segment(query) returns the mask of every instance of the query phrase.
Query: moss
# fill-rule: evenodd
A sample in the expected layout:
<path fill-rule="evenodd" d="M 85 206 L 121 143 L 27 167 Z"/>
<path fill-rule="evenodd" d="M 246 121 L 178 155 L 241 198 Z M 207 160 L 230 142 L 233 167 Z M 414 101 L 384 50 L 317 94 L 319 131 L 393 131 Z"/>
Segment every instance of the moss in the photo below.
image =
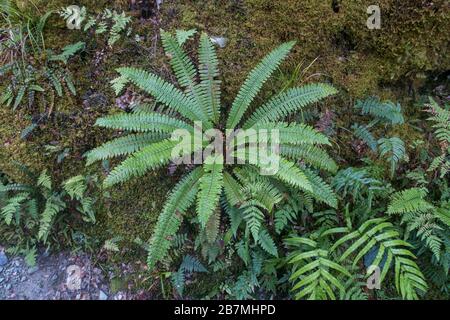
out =
<path fill-rule="evenodd" d="M 405 91 L 396 91 L 404 82 L 416 84 L 422 73 L 436 74 L 449 68 L 449 58 L 443 53 L 448 48 L 450 17 L 443 1 L 433 1 L 432 5 L 417 5 L 417 1 L 378 0 L 382 13 L 382 30 L 368 30 L 365 25 L 367 17 L 366 9 L 373 1 L 342 1 L 339 12 L 334 12 L 330 1 L 316 0 L 287 0 L 283 1 L 263 0 L 230 1 L 226 0 L 164 2 L 159 18 L 161 25 L 155 25 L 151 22 L 134 19 L 133 30 L 145 39 L 139 45 L 127 38 L 110 49 L 106 47 L 101 37 L 91 37 L 82 31 L 68 30 L 57 15 L 53 15 L 45 32 L 47 47 L 57 50 L 70 43 L 81 40 L 87 43 L 86 52 L 72 61 L 68 67 L 74 76 L 78 93 L 76 97 L 66 97 L 56 100 L 54 115 L 51 121 L 45 123 L 26 141 L 20 139 L 20 133 L 30 122 L 31 111 L 14 112 L 0 107 L 0 169 L 9 175 L 22 179 L 11 163 L 12 159 L 25 163 L 38 172 L 47 167 L 58 182 L 80 173 L 97 170 L 99 164 L 85 169 L 82 154 L 108 140 L 116 134 L 94 127 L 97 117 L 119 111 L 114 106 L 115 97 L 108 82 L 116 76 L 115 68 L 122 66 L 138 66 L 155 72 L 167 79 L 173 80 L 159 42 L 155 44 L 159 27 L 169 30 L 195 28 L 215 36 L 225 36 L 228 40 L 227 47 L 218 50 L 220 68 L 222 72 L 223 103 L 229 106 L 248 73 L 265 54 L 282 42 L 296 39 L 298 44 L 278 74 L 264 88 L 262 96 L 269 95 L 286 80 L 281 74 L 291 75 L 293 69 L 302 62 L 304 67 L 317 59 L 303 78 L 295 79 L 295 84 L 311 81 L 330 81 L 342 89 L 343 94 L 327 101 L 326 107 L 338 112 L 337 126 L 348 128 L 351 124 L 353 109 L 352 97 L 361 97 L 371 94 L 394 100 L 399 93 L 405 97 Z M 129 244 L 138 236 L 144 241 L 149 238 L 168 191 L 177 179 L 167 179 L 165 172 L 157 172 L 110 190 L 110 196 L 99 209 L 98 223 L 91 232 L 103 240 L 118 234 Z M 108 1 L 86 0 L 79 2 L 91 12 L 101 12 L 105 7 L 125 10 L 127 1 Z M 60 164 L 56 163 L 54 154 L 45 154 L 43 147 L 48 144 L 70 149 L 70 155 Z M 337 142 L 337 157 L 350 159 L 354 156 L 347 143 L 350 137 L 342 135 Z M 69 0 L 40 1 L 39 10 L 56 9 L 72 4 Z M 408 143 L 418 135 L 412 128 L 406 126 L 393 133 L 405 138 Z M 196 53 L 193 43 L 188 43 L 189 52 Z M 98 63 L 94 62 L 100 53 L 104 54 Z"/>

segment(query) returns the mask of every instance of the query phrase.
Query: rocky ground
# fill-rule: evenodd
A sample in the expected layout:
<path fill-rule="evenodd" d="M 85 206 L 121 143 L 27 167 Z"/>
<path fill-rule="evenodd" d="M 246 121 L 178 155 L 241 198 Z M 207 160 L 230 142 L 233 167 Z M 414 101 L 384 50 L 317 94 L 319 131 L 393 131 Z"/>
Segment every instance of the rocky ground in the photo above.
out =
<path fill-rule="evenodd" d="M 113 275 L 105 276 L 103 271 L 93 265 L 91 257 L 85 254 L 72 254 L 65 252 L 50 255 L 43 253 L 38 256 L 36 265 L 32 267 L 28 266 L 22 257 L 10 257 L 0 246 L 0 300 L 8 299 L 47 300 L 115 300 L 132 299 L 137 297 L 131 294 L 129 288 L 123 291 L 111 290 Z"/>

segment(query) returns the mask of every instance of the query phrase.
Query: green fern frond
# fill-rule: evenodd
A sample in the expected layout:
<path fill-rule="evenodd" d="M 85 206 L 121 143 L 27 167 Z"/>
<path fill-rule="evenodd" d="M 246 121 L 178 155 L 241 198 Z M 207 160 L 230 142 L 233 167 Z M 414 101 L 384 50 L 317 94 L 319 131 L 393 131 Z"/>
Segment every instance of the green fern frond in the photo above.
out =
<path fill-rule="evenodd" d="M 220 117 L 220 80 L 216 79 L 219 76 L 218 61 L 214 46 L 208 36 L 203 32 L 200 38 L 199 55 L 199 72 L 201 81 L 199 85 L 200 94 L 203 100 L 203 104 L 207 106 L 208 114 L 212 114 L 213 121 L 217 124 Z"/>
<path fill-rule="evenodd" d="M 155 169 L 168 164 L 172 157 L 172 152 L 174 148 L 179 142 L 168 140 L 163 140 L 149 145 L 148 145 L 131 155 L 119 165 L 114 168 L 104 181 L 105 187 L 109 187 L 115 184 L 126 181 L 134 177 L 142 176 L 150 170 Z"/>
<path fill-rule="evenodd" d="M 296 249 L 288 256 L 288 263 L 293 265 L 293 270 L 289 279 L 294 285 L 291 290 L 297 292 L 294 298 L 298 300 L 307 297 L 312 300 L 318 300 L 327 299 L 336 300 L 335 290 L 344 291 L 345 289 L 344 285 L 340 279 L 341 276 L 351 277 L 350 273 L 342 266 L 332 260 L 329 250 L 321 249 L 317 242 L 308 238 L 293 237 L 285 240 L 285 244 Z"/>
<path fill-rule="evenodd" d="M 385 157 L 391 164 L 391 178 L 394 174 L 396 169 L 397 164 L 401 161 L 407 159 L 406 149 L 403 140 L 397 137 L 390 138 L 384 138 L 377 140 L 380 148 L 380 156 Z"/>
<path fill-rule="evenodd" d="M 210 217 L 213 213 L 217 206 L 219 202 L 219 197 L 222 189 L 223 183 L 223 165 L 222 161 L 218 161 L 211 164 L 203 164 L 204 174 L 200 181 L 200 190 L 197 197 L 197 214 L 202 227 L 205 227 Z"/>
<path fill-rule="evenodd" d="M 151 95 L 159 102 L 163 103 L 168 107 L 179 113 L 183 116 L 192 121 L 202 121 L 203 126 L 210 128 L 212 127 L 210 120 L 206 117 L 200 107 L 190 98 L 174 86 L 157 76 L 136 68 L 120 68 L 116 70 L 121 76 L 126 78 L 141 89 Z"/>
<path fill-rule="evenodd" d="M 256 109 L 252 116 L 247 120 L 243 126 L 245 130 L 255 125 L 263 124 L 267 122 L 272 122 L 279 121 L 309 105 L 319 101 L 329 96 L 337 93 L 337 90 L 328 84 L 322 84 L 309 84 L 302 87 L 290 89 L 276 96 L 264 105 Z"/>
<path fill-rule="evenodd" d="M 299 145 L 303 144 L 318 145 L 331 145 L 327 137 L 310 126 L 305 124 L 289 123 L 282 122 L 272 123 L 269 122 L 251 127 L 256 130 L 265 129 L 269 131 L 274 131 L 278 132 L 279 136 L 280 143 L 285 144 Z"/>
<path fill-rule="evenodd" d="M 299 160 L 305 163 L 314 167 L 328 171 L 334 174 L 338 169 L 336 162 L 329 156 L 327 152 L 320 148 L 316 146 L 308 145 L 280 145 L 280 154 L 285 157 L 292 160 Z"/>
<path fill-rule="evenodd" d="M 183 121 L 162 114 L 154 113 L 120 113 L 122 114 L 113 115 L 97 119 L 96 125 L 107 128 L 114 129 L 138 132 L 147 132 L 166 133 L 170 134 L 177 129 L 185 129 L 192 133 L 194 128 Z"/>
<path fill-rule="evenodd" d="M 29 198 L 29 194 L 27 193 L 21 193 L 17 195 L 8 199 L 5 206 L 2 209 L 1 213 L 6 224 L 9 225 L 11 224 L 13 217 L 15 214 L 20 213 L 20 209 L 24 202 Z"/>
<path fill-rule="evenodd" d="M 106 143 L 101 146 L 91 150 L 84 155 L 86 157 L 87 165 L 89 165 L 99 160 L 104 160 L 120 156 L 127 155 L 131 154 L 140 150 L 146 146 L 150 144 L 162 141 L 162 140 L 170 138 L 169 134 L 163 133 L 149 132 L 151 133 L 145 133 L 131 134 L 121 137 L 115 139 L 111 141 Z"/>
<path fill-rule="evenodd" d="M 261 88 L 271 75 L 286 57 L 296 42 L 289 42 L 281 45 L 270 53 L 252 70 L 242 86 L 231 108 L 228 118 L 226 126 L 227 129 L 233 129 L 238 125 L 242 118 L 242 117 Z"/>
<path fill-rule="evenodd" d="M 268 232 L 265 228 L 262 228 L 259 233 L 258 239 L 258 243 L 261 247 L 263 249 L 268 253 L 273 256 L 278 257 L 277 247 L 274 241 Z"/>
<path fill-rule="evenodd" d="M 188 40 L 193 37 L 196 33 L 197 32 L 196 29 L 192 29 L 188 30 L 176 30 L 176 38 L 179 45 L 181 46 Z"/>
<path fill-rule="evenodd" d="M 48 175 L 46 170 L 44 170 L 40 175 L 37 180 L 37 186 L 41 186 L 47 189 L 47 190 L 51 190 L 52 188 L 52 184 L 51 177 Z"/>
<path fill-rule="evenodd" d="M 158 219 L 151 241 L 148 254 L 147 263 L 150 269 L 153 269 L 156 263 L 165 257 L 172 244 L 172 238 L 178 230 L 181 224 L 182 216 L 193 203 L 197 194 L 199 187 L 199 181 L 204 174 L 202 168 L 196 168 L 179 182 L 172 191 L 167 200 L 164 206 L 164 208 Z"/>
<path fill-rule="evenodd" d="M 355 123 L 352 127 L 354 135 L 359 139 L 363 141 L 369 146 L 372 151 L 376 152 L 378 148 L 378 144 L 376 139 L 375 138 L 369 130 L 367 126 L 360 125 Z"/>
<path fill-rule="evenodd" d="M 390 101 L 381 102 L 378 98 L 374 97 L 370 97 L 364 100 L 358 100 L 356 103 L 355 108 L 360 109 L 362 115 L 371 115 L 381 120 L 389 122 L 391 124 L 400 124 L 404 123 L 404 119 L 401 108 L 400 104 L 395 104 Z"/>
<path fill-rule="evenodd" d="M 391 223 L 381 218 L 377 218 L 366 221 L 356 230 L 342 237 L 332 246 L 331 251 L 335 249 L 348 241 L 353 240 L 353 242 L 344 252 L 340 258 L 341 262 L 354 253 L 353 263 L 354 267 L 372 248 L 378 248 L 376 256 L 371 264 L 382 268 L 381 279 L 382 282 L 393 262 L 394 263 L 395 279 L 397 290 L 404 299 L 418 299 L 417 291 L 426 292 L 427 286 L 424 277 L 416 263 L 412 260 L 416 257 L 407 249 L 412 246 L 399 238 L 399 234 Z M 384 256 L 386 260 L 383 261 Z"/>
<path fill-rule="evenodd" d="M 311 170 L 306 168 L 302 170 L 310 183 L 312 190 L 310 191 L 305 191 L 317 200 L 330 206 L 336 209 L 338 201 L 336 195 L 329 185 L 318 175 Z"/>
<path fill-rule="evenodd" d="M 54 218 L 62 211 L 64 210 L 66 206 L 64 202 L 60 198 L 56 196 L 51 196 L 53 197 L 48 198 L 46 202 L 44 211 L 43 211 L 41 216 L 38 234 L 38 238 L 44 241 L 45 243 L 53 223 Z"/>
<path fill-rule="evenodd" d="M 423 188 L 412 188 L 398 192 L 393 195 L 387 212 L 389 214 L 402 214 L 416 212 L 426 212 L 434 209 L 434 206 L 427 202 L 425 198 L 427 195 L 427 190 Z"/>

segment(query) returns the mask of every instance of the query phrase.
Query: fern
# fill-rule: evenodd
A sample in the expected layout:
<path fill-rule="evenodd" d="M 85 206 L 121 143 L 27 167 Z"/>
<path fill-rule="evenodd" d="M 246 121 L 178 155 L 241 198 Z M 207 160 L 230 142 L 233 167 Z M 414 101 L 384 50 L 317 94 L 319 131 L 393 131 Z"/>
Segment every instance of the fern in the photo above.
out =
<path fill-rule="evenodd" d="M 60 198 L 56 196 L 51 196 L 53 197 L 48 198 L 46 202 L 44 211 L 42 213 L 40 220 L 40 224 L 38 234 L 38 238 L 46 242 L 49 233 L 52 225 L 52 223 L 55 218 L 61 211 L 65 209 L 65 204 Z"/>
<path fill-rule="evenodd" d="M 232 233 L 236 236 L 241 223 L 245 222 L 245 230 L 264 251 L 275 256 L 277 251 L 269 236 L 262 228 L 265 218 L 283 198 L 283 188 L 290 186 L 321 202 L 333 206 L 337 206 L 337 199 L 330 187 L 311 169 L 318 168 L 333 172 L 337 170 L 337 165 L 321 147 L 330 145 L 328 138 L 311 127 L 304 124 L 281 122 L 281 114 L 288 115 L 311 103 L 316 102 L 336 92 L 330 85 L 309 85 L 301 88 L 295 88 L 273 100 L 266 106 L 261 107 L 254 116 L 250 115 L 252 129 L 278 130 L 285 157 L 280 158 L 278 171 L 269 178 L 263 176 L 265 160 L 279 160 L 262 154 L 257 165 L 251 164 L 243 156 L 253 155 L 255 149 L 247 153 L 235 152 L 230 155 L 236 160 L 245 160 L 242 166 L 224 166 L 225 154 L 218 154 L 204 159 L 202 166 L 193 171 L 194 178 L 190 175 L 177 186 L 168 198 L 153 235 L 148 260 L 150 268 L 163 259 L 170 247 L 170 239 L 180 227 L 183 213 L 195 202 L 196 212 L 195 222 L 200 223 L 200 234 L 197 243 L 210 259 L 219 253 L 216 243 L 221 219 L 219 206 L 223 206 L 231 218 Z M 108 187 L 141 176 L 170 162 L 199 154 L 208 148 L 207 144 L 200 146 L 184 141 L 182 145 L 188 147 L 174 157 L 174 148 L 179 146 L 179 142 L 168 138 L 169 134 L 177 129 L 184 129 L 191 133 L 205 133 L 216 126 L 221 128 L 220 86 L 217 55 L 213 44 L 205 33 L 200 36 L 198 69 L 181 45 L 195 33 L 178 31 L 175 36 L 162 30 L 161 37 L 164 48 L 181 89 L 148 72 L 134 68 L 118 68 L 119 77 L 111 83 L 117 94 L 130 82 L 153 97 L 161 107 L 141 107 L 131 113 L 114 115 L 98 119 L 96 124 L 103 127 L 124 131 L 127 135 L 122 136 L 86 153 L 87 164 L 119 156 L 128 157 L 112 170 L 104 181 L 104 186 Z M 251 72 L 238 94 L 227 117 L 225 128 L 232 129 L 238 126 L 247 110 L 263 85 L 295 44 L 291 42 L 282 45 L 266 56 Z M 262 119 L 259 114 L 269 106 L 280 111 Z M 297 165 L 299 160 L 309 167 Z"/>
<path fill-rule="evenodd" d="M 404 142 L 399 138 L 393 137 L 391 138 L 383 138 L 378 141 L 380 149 L 380 156 L 386 157 L 388 161 L 391 165 L 391 177 L 393 177 L 396 169 L 397 164 L 401 161 L 407 159 L 406 151 Z"/>
<path fill-rule="evenodd" d="M 404 299 L 418 299 L 418 292 L 426 292 L 428 287 L 418 266 L 414 261 L 415 257 L 408 249 L 412 246 L 399 238 L 399 235 L 392 224 L 381 218 L 377 218 L 366 221 L 356 230 L 345 235 L 334 243 L 330 250 L 333 251 L 338 247 L 352 240 L 352 244 L 344 251 L 339 260 L 341 262 L 351 255 L 354 254 L 353 263 L 353 267 L 371 250 L 375 247 L 378 248 L 376 256 L 371 264 L 382 269 L 380 281 L 383 281 L 392 265 L 394 266 L 395 274 L 395 285 L 398 292 Z M 386 260 L 382 263 L 385 256 Z"/>
<path fill-rule="evenodd" d="M 401 108 L 400 104 L 395 104 L 390 101 L 381 102 L 378 98 L 374 97 L 369 97 L 368 99 L 362 100 L 357 101 L 355 107 L 356 108 L 361 110 L 361 114 L 366 115 L 368 114 L 373 116 L 377 119 L 387 122 L 394 125 L 404 123 L 404 119 Z"/>
<path fill-rule="evenodd" d="M 231 129 L 235 128 L 239 123 L 242 117 L 254 98 L 256 96 L 263 85 L 274 71 L 280 64 L 295 44 L 295 42 L 290 42 L 281 45 L 265 57 L 251 72 L 242 86 L 231 108 L 228 118 L 226 128 Z"/>
<path fill-rule="evenodd" d="M 344 276 L 350 277 L 351 275 L 345 268 L 333 261 L 328 250 L 321 249 L 318 242 L 308 238 L 294 237 L 284 240 L 287 245 L 295 250 L 289 254 L 288 263 L 294 266 L 289 279 L 294 284 L 291 290 L 296 292 L 295 299 L 299 300 L 305 297 L 314 300 L 330 299 L 335 300 L 336 296 L 335 291 L 337 289 L 341 291 L 345 290 L 344 284 L 340 278 Z"/>
<path fill-rule="evenodd" d="M 151 242 L 151 244 L 147 260 L 149 267 L 153 267 L 157 262 L 164 258 L 164 257 L 171 246 L 171 237 L 173 237 L 178 230 L 181 224 L 182 215 L 193 202 L 198 191 L 199 187 L 199 180 L 202 176 L 203 172 L 201 168 L 197 168 L 178 183 L 171 193 L 166 202 L 163 210 L 158 219 Z"/>
<path fill-rule="evenodd" d="M 407 232 L 415 231 L 417 235 L 431 251 L 438 261 L 441 259 L 441 248 L 444 241 L 439 235 L 444 226 L 440 226 L 439 214 L 436 208 L 424 199 L 427 195 L 427 189 L 412 188 L 410 189 L 404 190 L 393 195 L 388 210 L 388 214 L 398 214 L 402 215 L 402 223 L 407 224 Z"/>

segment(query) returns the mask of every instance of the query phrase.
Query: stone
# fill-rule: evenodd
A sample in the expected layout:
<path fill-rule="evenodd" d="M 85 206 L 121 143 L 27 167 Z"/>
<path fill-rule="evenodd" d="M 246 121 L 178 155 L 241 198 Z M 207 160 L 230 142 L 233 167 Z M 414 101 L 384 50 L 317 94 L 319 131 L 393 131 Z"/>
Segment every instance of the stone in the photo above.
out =
<path fill-rule="evenodd" d="M 0 267 L 3 266 L 4 266 L 8 263 L 8 259 L 6 255 L 3 251 L 0 251 Z"/>
<path fill-rule="evenodd" d="M 108 297 L 101 289 L 99 292 L 99 300 L 107 300 L 108 298 Z"/>
<path fill-rule="evenodd" d="M 37 266 L 33 266 L 35 267 L 32 267 L 28 269 L 28 274 L 31 275 L 38 271 L 39 269 L 39 267 Z"/>

